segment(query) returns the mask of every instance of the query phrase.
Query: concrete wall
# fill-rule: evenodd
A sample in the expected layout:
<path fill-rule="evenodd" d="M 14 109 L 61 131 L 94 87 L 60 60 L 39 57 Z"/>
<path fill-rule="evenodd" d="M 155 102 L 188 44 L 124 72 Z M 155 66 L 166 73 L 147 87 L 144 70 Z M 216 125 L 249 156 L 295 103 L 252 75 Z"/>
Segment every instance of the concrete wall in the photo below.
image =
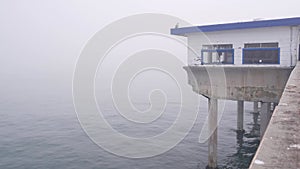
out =
<path fill-rule="evenodd" d="M 245 43 L 259 43 L 278 42 L 280 49 L 280 64 L 283 66 L 295 66 L 298 57 L 299 35 L 299 30 L 298 26 L 294 27 L 270 27 L 266 28 L 246 29 L 239 30 L 219 31 L 215 32 L 195 33 L 188 35 L 188 45 L 197 53 L 193 53 L 190 49 L 188 52 L 188 64 L 193 65 L 197 64 L 194 58 L 201 57 L 201 53 L 202 45 L 217 44 L 233 44 L 234 51 L 234 64 L 238 65 L 242 65 L 242 51 Z"/>
<path fill-rule="evenodd" d="M 278 103 L 283 91 L 289 76 L 292 68 L 286 67 L 255 66 L 245 66 L 223 65 L 201 65 L 199 66 L 192 66 L 184 67 L 188 74 L 188 82 L 193 88 L 195 92 L 202 95 L 206 97 L 220 99 L 237 100 L 252 101 L 273 102 Z"/>
<path fill-rule="evenodd" d="M 258 149 L 255 155 L 249 168 L 252 169 L 299 169 L 300 167 L 300 112 L 300 62 L 298 62 L 296 66 L 292 72 L 287 83 L 282 96 L 278 105 L 275 109 L 272 116 Z"/>

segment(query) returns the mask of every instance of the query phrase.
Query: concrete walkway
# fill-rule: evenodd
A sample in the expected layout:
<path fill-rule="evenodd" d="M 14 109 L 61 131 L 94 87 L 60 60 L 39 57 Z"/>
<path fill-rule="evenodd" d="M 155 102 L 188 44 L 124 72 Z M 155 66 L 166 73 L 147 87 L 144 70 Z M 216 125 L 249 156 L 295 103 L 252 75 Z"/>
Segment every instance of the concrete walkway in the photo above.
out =
<path fill-rule="evenodd" d="M 296 66 L 292 72 L 287 83 L 279 104 L 274 111 L 268 127 L 263 138 L 254 158 L 249 168 L 252 169 L 300 169 L 300 62 L 298 62 Z"/>

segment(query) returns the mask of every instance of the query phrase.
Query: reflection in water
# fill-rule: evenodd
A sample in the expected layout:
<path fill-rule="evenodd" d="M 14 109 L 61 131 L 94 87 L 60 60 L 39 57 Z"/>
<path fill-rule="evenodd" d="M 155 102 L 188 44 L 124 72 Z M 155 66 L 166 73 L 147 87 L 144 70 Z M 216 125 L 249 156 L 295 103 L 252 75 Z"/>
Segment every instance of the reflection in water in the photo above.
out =
<path fill-rule="evenodd" d="M 260 137 L 260 124 L 258 122 L 259 113 L 258 112 L 254 112 L 252 113 L 253 117 L 253 121 L 252 128 L 250 132 L 250 135 L 257 137 Z"/>
<path fill-rule="evenodd" d="M 249 123 L 247 123 L 246 127 L 250 129 L 248 132 L 236 132 L 236 153 L 235 153 L 228 157 L 227 163 L 223 165 L 222 165 L 218 167 L 222 169 L 233 168 L 246 169 L 248 168 L 251 161 L 254 156 L 260 142 L 259 137 L 260 139 L 260 126 L 258 122 L 259 113 L 257 113 L 251 112 L 251 113 L 253 117 L 253 122 Z"/>

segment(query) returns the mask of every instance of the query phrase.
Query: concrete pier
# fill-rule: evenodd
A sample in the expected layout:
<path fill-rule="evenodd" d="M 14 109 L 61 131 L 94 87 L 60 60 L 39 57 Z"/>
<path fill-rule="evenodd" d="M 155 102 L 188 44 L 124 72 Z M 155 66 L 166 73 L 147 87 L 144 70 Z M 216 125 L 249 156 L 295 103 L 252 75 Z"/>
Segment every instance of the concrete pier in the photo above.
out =
<path fill-rule="evenodd" d="M 190 66 L 184 67 L 188 74 L 189 84 L 193 87 L 193 91 L 204 96 L 208 98 L 214 98 L 228 100 L 237 100 L 257 102 L 259 101 L 266 102 L 276 102 L 278 103 L 289 76 L 292 68 L 288 67 L 264 66 L 247 66 L 225 65 L 202 65 L 200 66 Z"/>
<path fill-rule="evenodd" d="M 244 101 L 259 102 L 266 103 L 264 113 L 265 117 L 263 134 L 268 123 L 268 119 L 270 106 L 266 106 L 273 102 L 279 102 L 281 96 L 292 69 L 291 67 L 285 67 L 261 65 L 245 65 L 241 66 L 231 65 L 203 65 L 199 66 L 188 66 L 184 67 L 188 75 L 188 82 L 192 87 L 193 91 L 210 99 L 209 100 L 209 106 L 208 129 L 211 135 L 210 136 L 208 144 L 208 164 L 207 168 L 213 169 L 217 167 L 217 115 L 218 111 L 217 103 L 217 99 L 233 100 L 238 101 L 237 112 L 237 131 L 243 131 L 244 111 Z M 238 139 L 242 136 L 241 132 L 238 132 Z M 257 122 L 258 113 L 256 113 L 255 117 Z"/>
<path fill-rule="evenodd" d="M 253 112 L 256 113 L 258 112 L 258 102 L 256 101 L 254 102 L 253 103 Z"/>
<path fill-rule="evenodd" d="M 243 126 L 244 118 L 244 101 L 239 101 L 241 100 L 237 101 L 237 131 L 239 132 L 243 132 L 244 130 Z"/>
<path fill-rule="evenodd" d="M 209 139 L 208 148 L 208 169 L 213 169 L 217 168 L 217 126 L 218 106 L 217 99 L 211 98 L 208 101 L 209 113 L 208 117 L 209 121 L 209 133 L 211 134 Z"/>
<path fill-rule="evenodd" d="M 262 138 L 268 125 L 271 115 L 271 111 L 270 109 L 271 105 L 272 104 L 268 103 L 263 102 L 261 105 L 260 121 L 260 132 L 261 138 Z"/>
<path fill-rule="evenodd" d="M 263 137 L 255 156 L 252 161 L 249 169 L 281 169 L 285 168 L 298 169 L 300 168 L 300 106 L 300 63 L 298 62 L 296 66 L 292 72 L 287 83 L 282 96 L 278 105 L 276 106 L 268 126 Z"/>

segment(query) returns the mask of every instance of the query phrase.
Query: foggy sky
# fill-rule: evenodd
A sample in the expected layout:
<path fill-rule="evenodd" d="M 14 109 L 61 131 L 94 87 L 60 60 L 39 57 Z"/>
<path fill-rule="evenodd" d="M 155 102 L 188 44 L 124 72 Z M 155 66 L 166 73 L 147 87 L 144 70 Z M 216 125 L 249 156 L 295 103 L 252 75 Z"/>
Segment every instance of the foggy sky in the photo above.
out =
<path fill-rule="evenodd" d="M 253 0 L 249 1 L 233 0 L 209 0 L 205 1 L 197 0 L 186 1 L 166 0 L 153 0 L 149 1 L 135 0 L 130 0 L 120 1 L 115 0 L 105 1 L 75 1 L 67 0 L 63 1 L 59 0 L 44 1 L 36 0 L 0 0 L 0 77 L 5 78 L 9 77 L 18 78 L 35 77 L 33 78 L 52 77 L 64 75 L 68 78 L 72 78 L 72 74 L 75 66 L 76 60 L 85 44 L 92 35 L 106 25 L 125 16 L 142 13 L 160 13 L 172 15 L 186 20 L 195 25 L 244 21 L 248 21 L 257 18 L 263 18 L 268 19 L 300 16 L 300 0 L 287 0 L 283 1 L 265 0 Z"/>

